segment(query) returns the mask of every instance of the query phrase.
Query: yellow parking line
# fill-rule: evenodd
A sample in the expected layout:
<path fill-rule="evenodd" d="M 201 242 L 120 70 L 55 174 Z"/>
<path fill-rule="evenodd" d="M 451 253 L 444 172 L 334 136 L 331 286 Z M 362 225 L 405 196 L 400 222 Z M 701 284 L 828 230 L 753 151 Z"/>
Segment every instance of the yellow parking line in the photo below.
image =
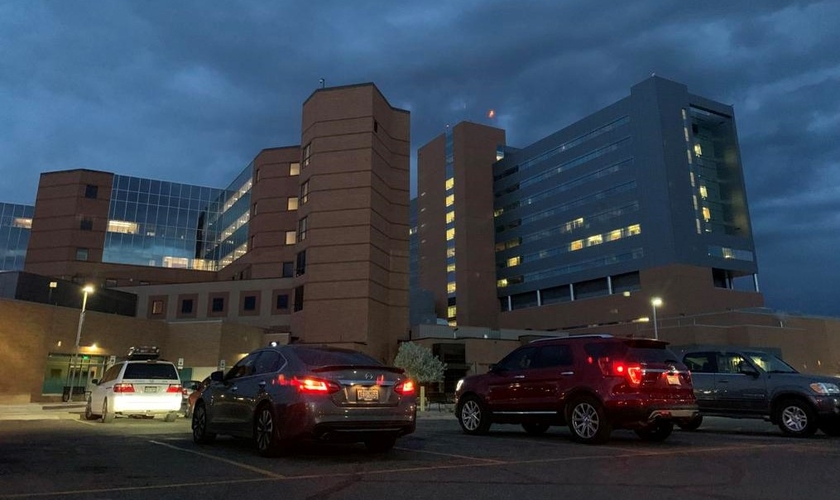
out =
<path fill-rule="evenodd" d="M 395 449 L 435 455 L 464 459 L 474 460 L 497 463 L 505 463 L 501 461 L 494 459 L 482 458 L 469 456 L 432 451 L 420 449 L 416 449 L 400 447 L 395 447 Z"/>
<path fill-rule="evenodd" d="M 184 483 L 176 483 L 130 487 L 120 487 L 96 489 L 74 490 L 47 492 L 36 492 L 16 494 L 0 495 L 0 499 L 10 499 L 53 496 L 62 496 L 86 494 L 95 494 L 121 492 L 145 491 L 159 489 L 164 489 L 184 487 L 200 487 L 235 484 L 262 482 L 276 480 L 273 478 L 255 478 L 251 479 L 230 480 L 222 481 L 207 481 Z"/>
<path fill-rule="evenodd" d="M 285 479 L 288 477 L 270 471 L 231 460 L 219 457 L 198 451 L 182 448 L 158 441 L 150 440 L 149 442 L 175 450 L 193 454 L 232 465 L 241 468 L 267 476 L 276 479 Z"/>

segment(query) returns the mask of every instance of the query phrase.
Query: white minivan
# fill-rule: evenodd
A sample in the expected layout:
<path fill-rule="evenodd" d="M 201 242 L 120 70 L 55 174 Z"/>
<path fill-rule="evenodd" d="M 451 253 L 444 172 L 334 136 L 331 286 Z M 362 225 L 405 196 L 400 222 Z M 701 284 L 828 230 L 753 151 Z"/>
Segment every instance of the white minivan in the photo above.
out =
<path fill-rule="evenodd" d="M 104 423 L 112 422 L 116 415 L 131 416 L 164 416 L 167 422 L 175 421 L 182 404 L 182 389 L 178 371 L 173 363 L 154 359 L 130 359 L 115 364 L 107 369 L 101 380 L 96 381 L 87 400 L 85 416 L 89 421 L 100 417 Z"/>

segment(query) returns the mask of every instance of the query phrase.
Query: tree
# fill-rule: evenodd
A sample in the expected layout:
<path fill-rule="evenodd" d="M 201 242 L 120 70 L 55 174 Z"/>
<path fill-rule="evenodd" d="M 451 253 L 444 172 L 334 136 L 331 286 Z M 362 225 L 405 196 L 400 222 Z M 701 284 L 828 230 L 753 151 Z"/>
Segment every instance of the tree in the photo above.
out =
<path fill-rule="evenodd" d="M 399 349 L 394 361 L 394 366 L 404 369 L 406 374 L 421 384 L 430 383 L 443 382 L 446 365 L 438 357 L 434 355 L 430 349 L 421 345 L 410 342 L 405 342 L 400 345 Z"/>

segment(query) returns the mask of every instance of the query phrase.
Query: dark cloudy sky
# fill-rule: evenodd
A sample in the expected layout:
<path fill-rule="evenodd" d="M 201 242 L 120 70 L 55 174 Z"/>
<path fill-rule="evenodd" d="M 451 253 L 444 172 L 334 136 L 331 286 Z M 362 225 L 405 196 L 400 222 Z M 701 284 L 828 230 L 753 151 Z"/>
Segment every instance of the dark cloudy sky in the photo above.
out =
<path fill-rule="evenodd" d="M 40 171 L 84 168 L 223 188 L 263 148 L 299 143 L 301 105 L 324 77 L 328 86 L 374 81 L 394 106 L 410 110 L 414 150 L 461 119 L 489 123 L 507 129 L 509 145 L 524 146 L 628 95 L 630 87 L 654 73 L 687 84 L 690 91 L 735 106 L 759 262 L 761 287 L 769 307 L 792 312 L 840 316 L 840 23 L 840 1 L 714 0 L 701 2 L 588 0 L 302 1 L 70 1 L 0 0 L 0 201 L 33 204 Z M 493 123 L 485 117 L 490 108 L 497 111 Z"/>

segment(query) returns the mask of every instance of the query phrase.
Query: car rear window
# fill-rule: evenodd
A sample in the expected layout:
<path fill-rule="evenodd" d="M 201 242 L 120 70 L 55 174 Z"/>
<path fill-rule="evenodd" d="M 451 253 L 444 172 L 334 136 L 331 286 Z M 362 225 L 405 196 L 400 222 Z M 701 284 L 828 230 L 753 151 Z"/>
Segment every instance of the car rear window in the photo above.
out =
<path fill-rule="evenodd" d="M 167 363 L 129 363 L 126 367 L 123 379 L 149 379 L 172 380 L 178 380 L 178 374 L 173 364 Z"/>
<path fill-rule="evenodd" d="M 667 348 L 667 344 L 660 342 L 642 339 L 633 339 L 620 342 L 591 343 L 586 344 L 584 348 L 587 354 L 595 358 L 606 357 L 629 360 L 646 363 L 679 363 L 679 359 L 671 350 Z"/>
<path fill-rule="evenodd" d="M 302 362 L 309 366 L 315 367 L 322 366 L 349 365 L 381 365 L 381 363 L 367 355 L 361 352 L 330 349 L 306 348 L 296 348 L 294 352 Z"/>

